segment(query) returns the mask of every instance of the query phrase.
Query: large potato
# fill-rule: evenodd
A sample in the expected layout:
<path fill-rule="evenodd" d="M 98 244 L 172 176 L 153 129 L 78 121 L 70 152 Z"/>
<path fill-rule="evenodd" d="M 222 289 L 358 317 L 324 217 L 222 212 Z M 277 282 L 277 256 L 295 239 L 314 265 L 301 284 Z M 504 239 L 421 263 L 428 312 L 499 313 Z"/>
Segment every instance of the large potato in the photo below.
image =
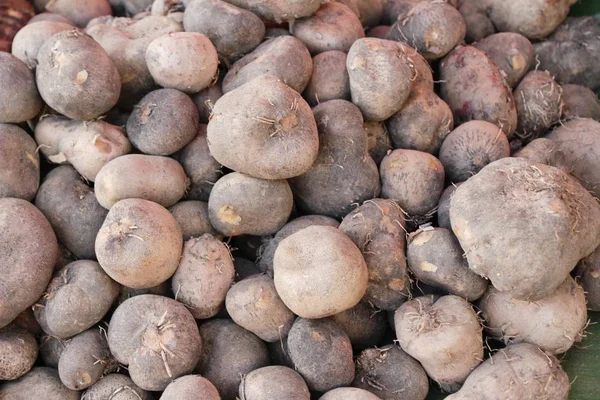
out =
<path fill-rule="evenodd" d="M 8 197 L 19 198 L 30 201 L 34 198 L 38 189 L 40 180 L 40 161 L 36 142 L 22 129 L 15 125 L 0 123 L 0 198 Z"/>
<path fill-rule="evenodd" d="M 0 52 L 0 92 L 2 95 L 2 106 L 0 109 L 0 123 L 19 123 L 33 118 L 42 110 L 42 102 L 36 86 L 34 74 L 25 63 L 9 53 L 5 52 Z"/>

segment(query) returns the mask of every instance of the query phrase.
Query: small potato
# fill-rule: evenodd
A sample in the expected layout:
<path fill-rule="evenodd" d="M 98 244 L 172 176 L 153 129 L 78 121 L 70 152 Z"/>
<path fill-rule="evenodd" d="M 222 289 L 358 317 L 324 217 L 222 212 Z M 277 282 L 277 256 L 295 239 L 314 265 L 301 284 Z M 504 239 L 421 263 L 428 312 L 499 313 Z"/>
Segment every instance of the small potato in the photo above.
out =
<path fill-rule="evenodd" d="M 0 54 L 0 93 L 2 93 L 2 107 L 0 110 L 0 123 L 19 123 L 33 118 L 39 114 L 42 109 L 42 100 L 36 86 L 34 74 L 23 61 L 11 54 L 3 51 Z"/>
<path fill-rule="evenodd" d="M 230 63 L 249 53 L 259 45 L 265 36 L 265 25 L 257 15 L 240 7 L 234 1 L 230 2 L 207 0 L 192 0 L 185 8 L 183 23 L 185 31 L 201 33 L 207 36 L 215 47 L 220 58 L 224 59 L 226 63 Z"/>
<path fill-rule="evenodd" d="M 413 150 L 398 149 L 393 151 L 384 158 L 380 166 L 380 172 L 382 184 L 382 197 L 394 200 L 411 218 L 427 218 L 437 204 L 444 188 L 445 173 L 442 163 L 431 154 Z"/>
<path fill-rule="evenodd" d="M 461 14 L 466 24 L 466 32 L 465 39 L 467 43 L 473 43 L 485 38 L 495 33 L 496 29 L 486 13 L 485 2 L 478 0 L 459 0 L 458 10 Z"/>
<path fill-rule="evenodd" d="M 312 75 L 304 92 L 303 96 L 311 106 L 315 106 L 322 102 L 334 99 L 339 99 L 350 100 L 350 91 L 349 76 L 346 67 L 346 53 L 338 50 L 330 50 L 316 55 L 312 60 L 313 66 Z"/>
<path fill-rule="evenodd" d="M 231 91 L 259 76 L 266 75 L 274 76 L 293 89 L 300 93 L 304 90 L 311 76 L 313 65 L 308 48 L 299 40 L 291 36 L 282 36 L 265 41 L 250 53 L 234 63 L 224 77 L 222 88 L 224 93 Z"/>
<path fill-rule="evenodd" d="M 576 271 L 576 275 L 578 278 L 577 282 L 581 285 L 584 291 L 588 309 L 592 311 L 600 311 L 600 246 L 593 253 L 579 261 Z"/>
<path fill-rule="evenodd" d="M 403 350 L 420 362 L 430 378 L 437 382 L 444 390 L 452 392 L 457 390 L 474 368 L 483 361 L 483 351 L 482 328 L 475 312 L 470 304 L 462 298 L 453 295 L 449 295 L 438 298 L 434 296 L 419 297 L 403 304 L 395 313 L 395 328 L 399 343 Z"/>
<path fill-rule="evenodd" d="M 191 313 L 196 319 L 207 319 L 216 315 L 222 307 L 229 288 L 234 283 L 235 268 L 228 248 L 219 240 L 207 233 L 198 238 L 192 238 L 185 243 L 179 265 L 172 279 L 172 290 L 178 301 L 188 306 Z"/>
<path fill-rule="evenodd" d="M 131 145 L 123 129 L 100 120 L 90 122 L 72 121 L 60 116 L 51 115 L 44 117 L 35 127 L 35 138 L 42 152 L 50 162 L 60 164 L 69 163 L 86 179 L 93 182 L 101 168 L 110 161 L 131 151 Z"/>
<path fill-rule="evenodd" d="M 401 41 L 411 45 L 428 60 L 436 60 L 444 56 L 464 40 L 466 32 L 466 25 L 459 11 L 454 7 L 444 2 L 436 1 L 422 1 L 414 6 L 406 13 L 400 14 L 388 34 L 386 39 Z"/>
<path fill-rule="evenodd" d="M 562 89 L 547 71 L 532 71 L 527 74 L 519 84 L 513 93 L 518 115 L 518 122 L 516 135 L 522 142 L 526 143 L 546 132 L 549 128 L 560 120 L 563 105 L 562 100 Z"/>
<path fill-rule="evenodd" d="M 531 42 L 524 36 L 518 33 L 508 32 L 500 32 L 502 33 L 493 34 L 473 44 L 473 46 L 482 51 L 490 58 L 497 67 L 509 86 L 514 87 L 527 73 L 534 66 L 535 54 Z"/>
<path fill-rule="evenodd" d="M 203 345 L 202 352 L 196 371 L 215 385 L 223 399 L 235 399 L 239 391 L 240 385 L 244 376 L 257 369 L 269 365 L 268 351 L 264 343 L 253 334 L 237 325 L 232 320 L 214 319 L 201 325 L 200 330 Z"/>
<path fill-rule="evenodd" d="M 594 92 L 586 87 L 580 85 L 570 84 L 561 85 L 563 90 L 562 97 L 563 102 L 562 119 L 589 118 L 599 121 L 600 119 L 600 101 Z"/>
<path fill-rule="evenodd" d="M 184 240 L 186 241 L 194 237 L 199 237 L 207 233 L 215 236 L 217 233 L 210 223 L 208 213 L 208 205 L 206 202 L 190 200 L 191 201 L 181 201 L 170 207 L 169 210 L 180 226 L 182 230 Z"/>
<path fill-rule="evenodd" d="M 206 36 L 193 32 L 175 32 L 159 37 L 150 43 L 146 51 L 146 60 L 148 68 L 156 83 L 163 87 L 176 89 L 188 93 L 196 93 L 210 85 L 218 71 L 218 59 L 217 50 Z"/>
<path fill-rule="evenodd" d="M 223 94 L 220 84 L 216 83 L 202 90 L 193 96 L 192 98 L 199 112 L 200 124 L 207 124 L 213 109 L 214 105 L 217 101 Z"/>
<path fill-rule="evenodd" d="M 568 164 L 563 153 L 555 142 L 547 138 L 539 138 L 533 140 L 521 149 L 513 154 L 514 157 L 524 158 L 533 163 L 539 163 L 549 165 L 557 168 L 567 173 L 572 173 L 571 168 Z"/>
<path fill-rule="evenodd" d="M 436 95 L 432 90 L 425 88 L 414 88 L 403 107 L 386 121 L 386 126 L 389 132 L 394 148 L 410 149 L 437 155 L 442 143 L 453 128 L 454 124 L 452 112 L 447 104 Z"/>
<path fill-rule="evenodd" d="M 386 400 L 425 400 L 429 389 L 429 384 L 427 376 L 422 366 L 414 359 L 408 355 L 396 344 L 375 348 L 371 348 L 363 351 L 356 360 L 356 376 L 351 386 L 366 390 Z"/>
<path fill-rule="evenodd" d="M 473 301 L 479 299 L 484 293 L 488 286 L 488 281 L 469 269 L 468 263 L 463 257 L 463 252 L 457 239 L 450 229 L 434 228 L 413 234 L 408 244 L 407 251 L 407 259 L 410 269 L 418 280 L 434 287 L 442 288 L 445 292 Z"/>
<path fill-rule="evenodd" d="M 173 379 L 191 373 L 200 358 L 202 343 L 195 320 L 183 304 L 166 297 L 146 294 L 134 297 L 121 304 L 112 315 L 108 330 L 108 344 L 113 355 L 121 363 L 127 366 L 132 380 L 141 389 L 151 391 L 163 391 Z"/>
<path fill-rule="evenodd" d="M 373 394 L 365 390 L 357 388 L 345 387 L 341 387 L 329 391 L 319 398 L 319 400 L 380 400 L 380 398 Z"/>
<path fill-rule="evenodd" d="M 57 370 L 53 368 L 41 367 L 35 367 L 28 373 L 17 380 L 0 384 L 0 398 L 14 400 L 29 400 L 39 398 L 42 393 L 44 400 L 80 400 L 81 392 L 71 390 L 65 387 L 60 381 Z"/>
<path fill-rule="evenodd" d="M 74 26 L 69 23 L 53 21 L 40 21 L 34 25 L 30 20 L 30 23 L 21 29 L 14 38 L 12 45 L 12 54 L 28 65 L 33 71 L 37 67 L 38 61 L 37 57 L 39 49 L 45 41 L 55 34 L 64 31 L 72 30 Z"/>
<path fill-rule="evenodd" d="M 51 277 L 58 255 L 58 245 L 56 237 L 50 224 L 39 210 L 33 205 L 25 200 L 13 198 L 0 198 L 0 230 L 2 237 L 0 244 L 0 328 L 6 326 L 23 311 L 35 303 L 42 295 Z"/>
<path fill-rule="evenodd" d="M 436 213 L 437 213 L 438 226 L 441 228 L 451 229 L 450 217 L 449 216 L 450 201 L 453 194 L 457 187 L 463 183 L 459 182 L 459 183 L 450 185 L 443 191 L 439 201 Z"/>
<path fill-rule="evenodd" d="M 227 236 L 236 236 L 244 234 L 257 235 L 268 235 L 277 232 L 288 220 L 293 207 L 293 194 L 286 180 L 263 180 L 235 172 L 229 174 L 218 180 L 211 191 L 208 203 L 209 217 L 211 223 L 216 230 Z"/>
<path fill-rule="evenodd" d="M 450 107 L 454 115 L 455 126 L 471 120 L 481 120 L 490 122 L 500 126 L 509 139 L 517 128 L 517 112 L 512 94 L 497 66 L 481 51 L 472 46 L 465 46 L 454 49 L 440 64 L 441 84 L 441 97 Z"/>
<path fill-rule="evenodd" d="M 44 366 L 49 367 L 56 369 L 58 368 L 58 363 L 61 355 L 66 345 L 66 341 L 50 336 L 42 336 L 40 340 L 39 357 L 41 361 Z"/>
<path fill-rule="evenodd" d="M 0 123 L 0 198 L 9 197 L 18 198 L 30 201 L 34 198 L 39 187 L 40 177 L 40 166 L 39 155 L 37 151 L 37 145 L 33 138 L 22 129 L 15 125 Z"/>
<path fill-rule="evenodd" d="M 321 392 L 325 392 L 337 387 L 349 385 L 354 378 L 355 374 L 350 340 L 342 328 L 330 319 L 309 319 L 299 318 L 294 322 L 287 339 L 288 351 L 296 371 L 302 376 L 311 390 Z"/>
<path fill-rule="evenodd" d="M 83 332 L 72 338 L 68 341 L 59 359 L 58 370 L 61 381 L 66 387 L 72 390 L 83 390 L 93 385 L 104 375 L 116 370 L 117 364 L 110 352 L 106 338 L 100 329 L 96 327 Z"/>
<path fill-rule="evenodd" d="M 319 153 L 316 161 L 306 173 L 290 180 L 298 207 L 308 214 L 318 214 L 340 219 L 354 208 L 353 204 L 379 196 L 380 186 L 376 165 L 368 153 L 368 142 L 363 119 L 359 109 L 350 102 L 343 100 L 331 100 L 315 107 L 313 111 L 319 133 Z"/>
<path fill-rule="evenodd" d="M 385 313 L 366 302 L 361 302 L 352 308 L 331 316 L 331 319 L 341 327 L 348 336 L 353 347 L 356 351 L 360 351 L 366 348 L 376 346 L 381 342 L 386 332 L 388 325 Z"/>
<path fill-rule="evenodd" d="M 361 22 L 351 9 L 341 3 L 333 2 L 326 2 L 318 9 L 315 14 L 309 17 L 297 20 L 291 25 L 290 30 L 292 34 L 303 42 L 312 54 L 318 54 L 326 51 L 337 50 L 347 52 L 355 41 L 365 37 L 364 31 Z"/>
<path fill-rule="evenodd" d="M 392 150 L 392 146 L 391 139 L 385 124 L 382 122 L 365 122 L 363 125 L 367 134 L 368 142 L 368 151 L 371 157 L 377 165 L 379 165 L 387 153 Z"/>
<path fill-rule="evenodd" d="M 221 400 L 219 393 L 213 384 L 207 379 L 199 375 L 186 375 L 176 379 L 167 386 L 160 398 L 160 400 L 174 400 L 200 398 L 203 400 Z"/>
<path fill-rule="evenodd" d="M 231 287 L 227 293 L 226 300 L 226 306 L 228 313 L 237 324 L 253 333 L 266 342 L 276 342 L 285 338 L 294 321 L 295 316 L 282 301 L 276 289 L 272 278 L 266 275 L 255 275 L 242 280 Z"/>
<path fill-rule="evenodd" d="M 251 11 L 263 19 L 269 21 L 281 22 L 284 21 L 293 21 L 299 18 L 311 16 L 318 10 L 321 3 L 321 0 L 274 0 L 266 2 L 259 0 L 231 0 L 231 3 L 237 6 Z"/>
<path fill-rule="evenodd" d="M 98 202 L 93 189 L 86 185 L 82 178 L 72 166 L 63 165 L 54 169 L 47 174 L 36 196 L 35 204 L 48 220 L 52 226 L 60 243 L 62 244 L 79 259 L 95 259 L 94 243 L 98 232 L 108 212 Z"/>
<path fill-rule="evenodd" d="M 367 266 L 360 251 L 349 237 L 336 228 L 328 226 L 310 226 L 287 237 L 278 245 L 274 258 L 274 280 L 276 289 L 284 303 L 294 313 L 304 318 L 322 318 L 339 313 L 355 306 L 364 295 L 368 284 L 368 275 Z"/>
<path fill-rule="evenodd" d="M 127 122 L 127 134 L 133 145 L 144 153 L 152 155 L 170 155 L 180 150 L 192 141 L 198 132 L 199 124 L 199 113 L 193 101 L 186 94 L 174 89 L 161 89 L 152 92 L 147 95 L 137 104 L 136 108 L 131 114 Z"/>
<path fill-rule="evenodd" d="M 473 120 L 460 125 L 447 136 L 443 142 L 439 154 L 439 160 L 443 164 L 447 180 L 454 183 L 462 182 L 479 172 L 484 166 L 496 160 L 510 156 L 510 146 L 507 138 L 499 127 L 489 122 Z"/>
<path fill-rule="evenodd" d="M 300 375 L 292 369 L 282 366 L 269 366 L 254 370 L 244 377 L 240 385 L 239 394 L 239 398 L 247 400 L 278 399 L 301 400 L 310 400 L 310 393 L 306 384 Z"/>
<path fill-rule="evenodd" d="M 409 55 L 404 51 L 402 45 L 391 41 L 374 38 L 363 38 L 355 41 L 348 52 L 346 64 L 349 74 L 352 102 L 358 106 L 367 121 L 381 121 L 387 119 L 400 110 L 408 98 L 416 76 L 415 67 Z"/>
<path fill-rule="evenodd" d="M 215 105 L 207 130 L 207 139 L 210 152 L 217 161 L 229 168 L 256 178 L 277 180 L 291 178 L 305 173 L 311 166 L 317 157 L 319 143 L 317 127 L 309 106 L 298 93 L 275 77 L 270 75 L 263 75 L 223 95 Z"/>
<path fill-rule="evenodd" d="M 340 230 L 350 237 L 356 246 L 360 248 L 368 268 L 369 284 L 363 300 L 383 310 L 395 311 L 404 301 L 410 297 L 410 277 L 408 276 L 405 252 L 406 242 L 406 234 L 404 216 L 399 207 L 393 201 L 374 198 L 366 201 L 345 217 L 340 225 Z"/>
<path fill-rule="evenodd" d="M 242 257 L 237 257 L 234 259 L 235 275 L 235 281 L 238 282 L 251 276 L 261 274 L 262 272 L 254 262 Z"/>
<path fill-rule="evenodd" d="M 95 245 L 98 261 L 107 274 L 116 281 L 127 287 L 141 289 L 156 286 L 170 278 L 177 269 L 182 250 L 183 242 L 181 229 L 168 210 L 155 203 L 141 199 L 125 199 L 115 204 L 109 212 L 104 223 L 97 236 Z"/>
<path fill-rule="evenodd" d="M 537 398 L 568 399 L 570 384 L 569 377 L 561 367 L 558 359 L 542 351 L 536 346 L 524 343 L 510 345 L 494 354 L 470 374 L 460 391 L 445 398 L 447 400 L 479 400 L 483 398 L 490 400 L 506 400 L 506 388 L 512 388 L 511 393 L 512 398 L 518 399 Z M 522 382 L 518 385 L 511 387 L 511 382 Z M 542 386 L 539 382 L 545 382 Z"/>
<path fill-rule="evenodd" d="M 152 201 L 168 208 L 173 205 L 184 196 L 187 184 L 187 178 L 181 165 L 176 161 L 168 157 L 152 156 L 137 154 L 132 154 L 116 158 L 108 163 L 101 169 L 96 178 L 95 190 L 98 201 L 104 208 L 109 209 L 122 199 L 137 198 Z"/>
<path fill-rule="evenodd" d="M 381 21 L 383 14 L 383 0 L 354 0 L 355 3 L 359 11 L 359 17 L 361 22 L 365 28 L 371 28 L 377 26 Z"/>
<path fill-rule="evenodd" d="M 62 339 L 67 339 L 80 333 L 90 328 L 101 320 L 107 313 L 119 294 L 120 286 L 108 276 L 97 262 L 89 260 L 79 260 L 69 264 L 55 273 L 38 305 L 34 307 L 35 316 L 45 333 L 54 337 Z"/>
<path fill-rule="evenodd" d="M 82 400 L 96 400 L 109 399 L 112 395 L 115 400 L 152 400 L 151 394 L 139 388 L 128 376 L 117 373 L 112 373 L 105 376 L 85 391 L 82 396 Z"/>
<path fill-rule="evenodd" d="M 117 102 L 121 89 L 121 79 L 118 69 L 101 45 L 90 36 L 78 30 L 59 32 L 46 41 L 40 48 L 38 54 L 38 66 L 36 70 L 36 76 L 37 86 L 41 96 L 48 105 L 60 113 L 74 120 L 89 120 L 97 118 L 112 108 Z M 75 3 L 67 0 L 55 0 L 59 2 Z"/>
<path fill-rule="evenodd" d="M 36 360 L 38 353 L 38 345 L 33 335 L 25 330 L 17 327 L 8 326 L 0 329 L 0 360 L 3 360 L 0 364 L 0 380 L 5 381 L 12 381 L 24 375 L 31 370 Z M 0 387 L 0 396 L 3 390 Z"/>
<path fill-rule="evenodd" d="M 111 15 L 112 11 L 109 2 L 106 0 L 89 0 L 82 2 L 75 0 L 51 0 L 46 4 L 45 9 L 50 12 L 60 14 L 64 16 L 77 25 L 78 27 L 85 28 L 91 20 L 97 17 Z"/>

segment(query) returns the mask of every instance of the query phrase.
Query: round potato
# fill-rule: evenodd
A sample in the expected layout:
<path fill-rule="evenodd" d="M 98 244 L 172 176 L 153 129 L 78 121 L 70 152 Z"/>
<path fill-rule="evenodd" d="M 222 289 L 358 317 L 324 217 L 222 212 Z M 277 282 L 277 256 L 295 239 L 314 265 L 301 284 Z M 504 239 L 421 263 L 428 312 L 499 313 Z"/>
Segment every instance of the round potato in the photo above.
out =
<path fill-rule="evenodd" d="M 2 99 L 3 105 L 0 111 L 0 123 L 19 123 L 34 118 L 42 110 L 42 102 L 36 86 L 34 74 L 25 63 L 10 53 L 4 52 L 0 52 L 0 83 L 0 93 L 2 93 Z"/>
<path fill-rule="evenodd" d="M 139 388 L 128 376 L 117 373 L 112 373 L 105 376 L 85 391 L 82 396 L 83 400 L 109 399 L 112 395 L 115 400 L 152 400 L 151 394 Z"/>
<path fill-rule="evenodd" d="M 35 367 L 28 373 L 17 380 L 0 384 L 0 398 L 15 400 L 29 400 L 39 398 L 42 393 L 44 400 L 80 400 L 81 393 L 67 388 L 60 381 L 57 370 L 53 368 L 43 367 Z"/>
<path fill-rule="evenodd" d="M 313 65 L 312 74 L 303 94 L 304 97 L 311 106 L 334 99 L 339 99 L 350 100 L 350 91 L 349 76 L 346 67 L 346 53 L 338 50 L 331 50 L 316 55 L 312 60 Z"/>
<path fill-rule="evenodd" d="M 3 360 L 0 364 L 0 380 L 5 381 L 15 380 L 30 371 L 34 364 L 38 354 L 38 345 L 33 335 L 25 330 L 20 328 L 10 326 L 0 329 L 0 360 Z M 2 393 L 2 389 L 0 389 L 0 394 Z"/>
<path fill-rule="evenodd" d="M 274 0 L 267 2 L 260 0 L 231 0 L 231 3 L 243 8 L 251 11 L 263 19 L 270 21 L 280 22 L 285 21 L 293 21 L 299 18 L 313 15 L 317 10 L 321 4 L 321 0 Z"/>
<path fill-rule="evenodd" d="M 200 398 L 203 400 L 221 400 L 219 393 L 213 384 L 208 380 L 198 375 L 186 375 L 176 379 L 167 386 L 160 398 L 160 400 L 176 400 L 185 399 Z"/>
<path fill-rule="evenodd" d="M 376 164 L 379 165 L 388 152 L 392 150 L 392 145 L 389 133 L 384 123 L 382 122 L 365 122 L 363 125 L 367 134 L 368 142 L 368 151 L 371 157 Z"/>
<path fill-rule="evenodd" d="M 319 398 L 319 400 L 381 400 L 378 396 L 363 389 L 357 388 L 345 387 L 341 387 L 329 391 Z"/>
<path fill-rule="evenodd" d="M 563 92 L 562 96 L 563 104 L 562 119 L 585 118 L 590 118 L 596 120 L 600 120 L 600 101 L 594 92 L 588 88 L 584 86 L 572 84 L 561 85 Z"/>
<path fill-rule="evenodd" d="M 34 71 L 38 64 L 37 56 L 39 49 L 45 41 L 55 34 L 63 31 L 72 30 L 74 26 L 69 23 L 45 20 L 47 21 L 40 21 L 36 24 L 30 23 L 21 29 L 16 35 L 12 44 L 12 54 L 28 65 Z"/>
<path fill-rule="evenodd" d="M 190 200 L 191 201 L 182 201 L 169 208 L 169 210 L 180 226 L 182 230 L 184 240 L 186 241 L 194 237 L 199 237 L 206 233 L 216 235 L 216 231 L 210 223 L 208 215 L 208 205 L 206 202 Z"/>
<path fill-rule="evenodd" d="M 221 87 L 221 85 L 217 82 L 195 94 L 192 98 L 198 109 L 201 124 L 207 124 L 212 113 L 214 105 L 217 101 L 223 94 Z"/>
<path fill-rule="evenodd" d="M 306 384 L 302 378 L 297 372 L 290 368 L 282 366 L 269 366 L 254 370 L 245 376 L 240 385 L 239 396 L 241 399 L 250 400 L 273 399 L 306 400 L 310 400 L 310 393 Z"/>
<path fill-rule="evenodd" d="M 112 11 L 109 2 L 106 0 L 87 0 L 86 2 L 82 2 L 75 0 L 51 0 L 46 3 L 45 9 L 50 12 L 59 14 L 64 16 L 81 28 L 85 28 L 91 20 L 97 17 L 111 15 Z"/>
<path fill-rule="evenodd" d="M 0 123 L 0 198 L 9 197 L 18 198 L 30 201 L 34 198 L 39 187 L 40 175 L 40 166 L 39 155 L 37 151 L 37 145 L 31 136 L 27 134 L 24 130 L 15 125 Z"/>
<path fill-rule="evenodd" d="M 354 349 L 358 351 L 364 350 L 365 348 L 377 346 L 383 338 L 386 332 L 388 325 L 385 313 L 366 302 L 361 302 L 352 308 L 332 316 L 331 319 L 341 327 L 348 336 Z"/>

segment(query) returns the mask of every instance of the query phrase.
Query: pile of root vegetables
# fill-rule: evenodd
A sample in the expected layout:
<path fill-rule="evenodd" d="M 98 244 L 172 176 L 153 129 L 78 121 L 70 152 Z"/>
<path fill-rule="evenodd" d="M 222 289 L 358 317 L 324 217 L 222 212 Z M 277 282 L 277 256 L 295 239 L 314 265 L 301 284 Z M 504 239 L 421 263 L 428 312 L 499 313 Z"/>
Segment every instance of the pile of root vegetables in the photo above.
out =
<path fill-rule="evenodd" d="M 567 17 L 574 0 L 226 0 L 4 0 L 0 2 L 0 234 L 0 400 L 424 400 L 430 392 L 444 392 L 448 400 L 567 399 L 571 383 L 558 358 L 585 337 L 589 310 L 600 311 L 600 106 L 595 91 L 600 90 L 600 19 Z"/>

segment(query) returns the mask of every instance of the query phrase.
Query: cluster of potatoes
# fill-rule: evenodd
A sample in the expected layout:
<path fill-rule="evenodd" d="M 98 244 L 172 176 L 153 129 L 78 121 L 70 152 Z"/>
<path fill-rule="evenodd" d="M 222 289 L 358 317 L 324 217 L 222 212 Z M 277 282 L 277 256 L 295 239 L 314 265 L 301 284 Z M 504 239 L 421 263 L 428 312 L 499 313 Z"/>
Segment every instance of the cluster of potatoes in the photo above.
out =
<path fill-rule="evenodd" d="M 567 399 L 571 383 L 556 358 L 584 337 L 590 310 L 600 310 L 600 105 L 594 91 L 600 89 L 600 19 L 566 17 L 574 0 L 86 0 L 11 0 L 2 3 L 0 51 L 0 400 L 99 400 L 424 400 L 430 391 L 444 391 L 448 400 Z"/>

